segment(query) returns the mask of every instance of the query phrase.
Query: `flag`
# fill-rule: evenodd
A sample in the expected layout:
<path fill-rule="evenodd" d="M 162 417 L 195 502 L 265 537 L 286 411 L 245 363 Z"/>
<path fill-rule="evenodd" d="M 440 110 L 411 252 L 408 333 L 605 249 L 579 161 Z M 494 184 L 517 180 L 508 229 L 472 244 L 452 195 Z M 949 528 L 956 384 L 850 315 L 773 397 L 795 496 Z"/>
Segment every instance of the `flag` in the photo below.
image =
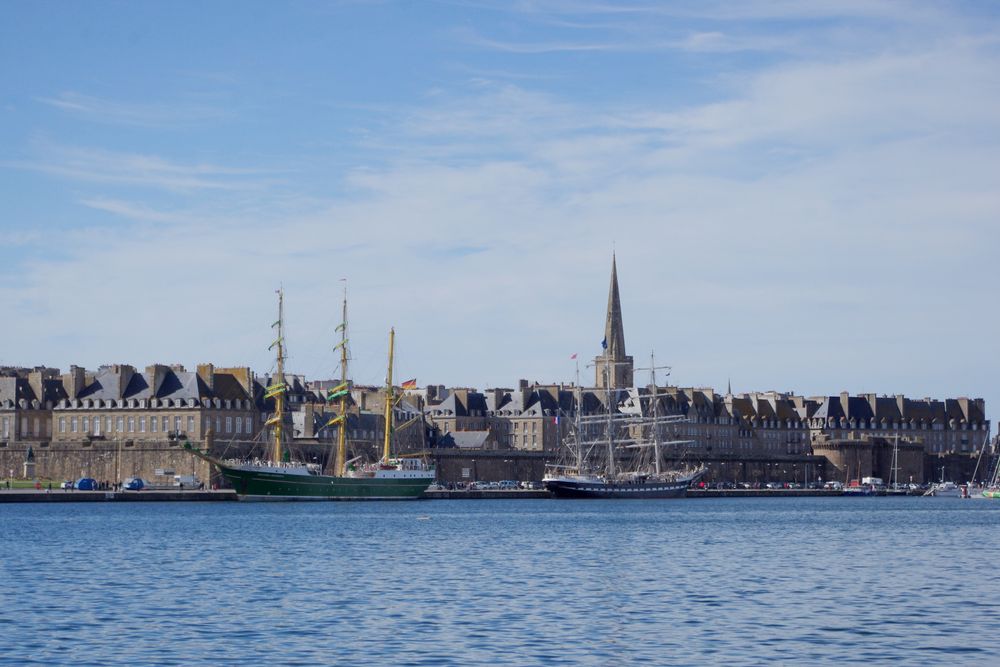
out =
<path fill-rule="evenodd" d="M 281 342 L 281 338 L 278 338 L 270 345 L 268 349 L 271 350 Z"/>
<path fill-rule="evenodd" d="M 575 360 L 577 357 L 577 353 L 573 353 L 570 358 L 570 360 Z"/>
<path fill-rule="evenodd" d="M 348 389 L 344 389 L 339 391 L 334 391 L 332 390 L 328 393 L 327 398 L 328 402 L 336 399 L 347 395 L 350 393 Z"/>
<path fill-rule="evenodd" d="M 336 327 L 335 331 L 338 332 L 344 331 L 346 327 L 346 323 L 341 323 Z"/>
<path fill-rule="evenodd" d="M 417 386 L 417 381 L 415 378 L 402 382 L 401 385 L 401 389 L 415 389 Z"/>
<path fill-rule="evenodd" d="M 602 344 L 602 349 L 604 349 L 606 350 L 608 346 L 607 343 L 607 338 L 605 337 L 602 341 L 601 346 Z"/>
<path fill-rule="evenodd" d="M 336 345 L 333 349 L 333 351 L 335 351 L 339 349 L 345 345 L 348 341 L 348 339 L 344 339 Z"/>
<path fill-rule="evenodd" d="M 276 320 L 271 326 L 271 328 L 273 328 L 277 326 L 281 323 L 281 320 Z"/>
<path fill-rule="evenodd" d="M 265 426 L 269 425 L 273 425 L 278 423 L 280 422 L 280 418 L 278 416 L 274 416 L 265 422 Z"/>
<path fill-rule="evenodd" d="M 335 424 L 342 423 L 346 417 L 342 415 L 335 417 L 331 419 L 325 424 L 323 428 L 325 428 Z"/>

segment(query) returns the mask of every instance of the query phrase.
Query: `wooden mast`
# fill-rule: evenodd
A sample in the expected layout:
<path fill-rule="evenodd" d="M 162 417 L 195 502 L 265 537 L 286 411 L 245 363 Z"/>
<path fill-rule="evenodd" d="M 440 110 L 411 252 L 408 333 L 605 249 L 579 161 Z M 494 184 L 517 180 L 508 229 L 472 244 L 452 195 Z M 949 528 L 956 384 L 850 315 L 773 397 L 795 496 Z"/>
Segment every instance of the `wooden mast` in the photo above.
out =
<path fill-rule="evenodd" d="M 282 434 L 284 415 L 284 393 L 285 395 L 283 325 L 283 287 L 278 290 L 279 297 L 278 304 L 278 319 L 275 325 L 278 330 L 277 338 L 275 342 L 277 349 L 277 372 L 278 382 L 273 384 L 281 385 L 279 390 L 275 394 L 275 420 L 273 458 L 274 462 L 281 463 L 283 454 L 282 445 Z"/>
<path fill-rule="evenodd" d="M 338 430 L 338 443 L 335 468 L 335 476 L 341 476 L 345 475 L 346 459 L 346 428 L 347 392 L 341 394 L 339 407 L 340 417 L 340 422 Z M 342 309 L 341 340 L 340 344 L 341 352 L 341 383 L 347 383 L 348 374 L 347 333 L 347 288 L 345 282 Z"/>
<path fill-rule="evenodd" d="M 391 328 L 389 338 L 389 356 L 386 383 L 385 416 L 384 414 L 384 442 L 382 462 L 387 464 L 389 460 L 390 456 L 392 413 L 394 399 L 393 378 L 394 332 L 394 328 Z"/>

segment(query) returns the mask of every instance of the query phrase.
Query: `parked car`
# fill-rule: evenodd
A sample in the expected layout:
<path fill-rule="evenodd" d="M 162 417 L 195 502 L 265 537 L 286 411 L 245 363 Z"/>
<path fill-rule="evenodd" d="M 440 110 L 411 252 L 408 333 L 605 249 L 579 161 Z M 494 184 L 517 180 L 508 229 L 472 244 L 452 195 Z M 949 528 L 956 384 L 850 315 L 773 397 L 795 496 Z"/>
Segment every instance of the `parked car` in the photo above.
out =
<path fill-rule="evenodd" d="M 174 479 L 173 486 L 183 489 L 197 489 L 203 486 L 199 479 L 194 475 L 174 475 Z"/>
<path fill-rule="evenodd" d="M 97 489 L 97 481 L 92 478 L 80 478 L 74 483 L 74 488 L 78 490 L 83 490 L 92 491 Z"/>
<path fill-rule="evenodd" d="M 122 486 L 123 490 L 137 491 L 142 490 L 146 486 L 144 481 L 140 478 L 129 478 L 124 482 Z"/>
<path fill-rule="evenodd" d="M 504 480 L 497 483 L 498 488 L 502 490 L 514 490 L 518 488 L 518 483 L 514 481 L 510 480 Z"/>

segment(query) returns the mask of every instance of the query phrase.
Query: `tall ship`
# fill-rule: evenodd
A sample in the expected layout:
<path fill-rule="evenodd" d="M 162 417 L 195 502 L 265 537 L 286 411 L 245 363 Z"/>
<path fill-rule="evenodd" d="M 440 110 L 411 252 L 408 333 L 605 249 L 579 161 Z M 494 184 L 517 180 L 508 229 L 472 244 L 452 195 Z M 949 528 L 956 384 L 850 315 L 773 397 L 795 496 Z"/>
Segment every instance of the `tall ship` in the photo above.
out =
<path fill-rule="evenodd" d="M 565 462 L 548 466 L 543 481 L 545 488 L 558 497 L 579 498 L 681 498 L 686 496 L 688 488 L 707 472 L 702 466 L 668 469 L 663 462 L 663 448 L 675 445 L 686 445 L 690 441 L 661 439 L 664 427 L 688 421 L 681 415 L 659 416 L 660 393 L 655 380 L 656 365 L 651 363 L 652 384 L 648 394 L 637 393 L 635 411 L 617 411 L 619 392 L 607 385 L 604 414 L 582 416 L 582 393 L 577 380 L 576 417 L 572 433 L 565 443 Z"/>
<path fill-rule="evenodd" d="M 339 411 L 325 426 L 338 425 L 337 448 L 331 474 L 325 474 L 320 465 L 292 461 L 284 442 L 286 422 L 285 397 L 287 389 L 284 372 L 285 349 L 283 315 L 283 290 L 278 290 L 278 320 L 271 326 L 278 331 L 271 348 L 277 350 L 275 380 L 266 388 L 265 399 L 274 399 L 274 412 L 264 425 L 273 428 L 269 455 L 252 461 L 223 460 L 197 449 L 189 443 L 184 444 L 192 453 L 214 465 L 232 486 L 240 500 L 418 500 L 435 478 L 435 469 L 421 458 L 392 457 L 393 411 L 395 396 L 393 381 L 394 329 L 389 333 L 389 359 L 386 381 L 384 413 L 384 438 L 382 456 L 377 462 L 367 465 L 356 466 L 354 460 L 346 461 L 346 440 L 347 402 L 350 391 L 347 369 L 346 287 L 342 323 L 337 328 L 342 335 L 337 347 L 341 354 L 341 383 L 328 392 L 327 401 L 338 401 Z"/>

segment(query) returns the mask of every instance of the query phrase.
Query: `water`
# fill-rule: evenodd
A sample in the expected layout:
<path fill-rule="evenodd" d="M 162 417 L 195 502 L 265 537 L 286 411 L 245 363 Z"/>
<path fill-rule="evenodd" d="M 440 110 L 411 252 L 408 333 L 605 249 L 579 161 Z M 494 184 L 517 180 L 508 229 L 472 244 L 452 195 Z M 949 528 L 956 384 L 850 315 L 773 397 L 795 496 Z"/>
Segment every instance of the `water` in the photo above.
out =
<path fill-rule="evenodd" d="M 442 501 L 382 503 L 149 503 L 0 505 L 0 663 L 21 664 L 557 665 L 668 664 L 913 664 L 943 661 L 985 665 L 1000 662 L 1000 588 L 993 563 L 1000 550 L 1000 503 L 982 500 L 911 498 L 803 498 L 799 499 L 702 499 L 682 501 Z"/>

